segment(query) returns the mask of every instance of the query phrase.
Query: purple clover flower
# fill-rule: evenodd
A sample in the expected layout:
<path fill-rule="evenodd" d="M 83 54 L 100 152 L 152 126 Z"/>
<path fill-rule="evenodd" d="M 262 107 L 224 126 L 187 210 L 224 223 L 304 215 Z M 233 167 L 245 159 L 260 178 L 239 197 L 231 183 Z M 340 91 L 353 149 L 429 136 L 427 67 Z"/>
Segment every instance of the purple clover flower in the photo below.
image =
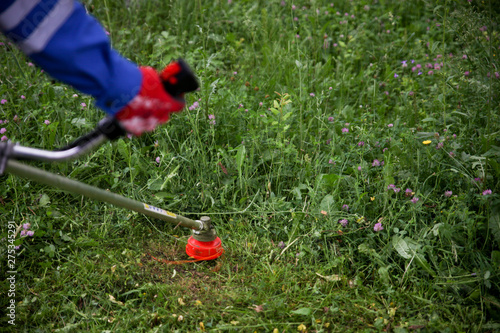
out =
<path fill-rule="evenodd" d="M 384 229 L 381 223 L 379 222 L 375 224 L 374 227 L 374 231 L 377 232 L 384 230 Z"/>
<path fill-rule="evenodd" d="M 188 109 L 191 111 L 199 107 L 199 102 L 197 101 L 195 101 Z"/>
<path fill-rule="evenodd" d="M 393 190 L 395 193 L 399 193 L 401 189 L 396 187 L 394 184 L 390 184 L 389 186 L 388 184 L 387 190 Z"/>
<path fill-rule="evenodd" d="M 339 223 L 344 227 L 346 227 L 348 224 L 348 220 L 346 219 L 342 219 L 337 222 Z"/>
<path fill-rule="evenodd" d="M 482 192 L 483 197 L 484 196 L 493 194 L 492 193 L 492 190 L 490 189 L 488 189 Z"/>
<path fill-rule="evenodd" d="M 214 125 L 216 124 L 215 115 L 211 114 L 209 114 L 208 119 L 210 120 L 209 124 L 210 122 L 210 125 Z"/>

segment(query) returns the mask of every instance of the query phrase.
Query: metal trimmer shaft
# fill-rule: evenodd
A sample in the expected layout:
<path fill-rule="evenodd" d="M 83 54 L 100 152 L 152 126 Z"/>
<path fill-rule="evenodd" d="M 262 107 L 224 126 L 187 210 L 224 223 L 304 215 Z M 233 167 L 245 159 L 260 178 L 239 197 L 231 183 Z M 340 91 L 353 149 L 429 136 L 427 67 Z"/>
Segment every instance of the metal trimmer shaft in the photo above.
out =
<path fill-rule="evenodd" d="M 60 189 L 81 195 L 127 209 L 141 213 L 154 218 L 193 229 L 202 233 L 210 231 L 211 227 L 210 223 L 205 223 L 199 220 L 193 220 L 150 205 L 104 190 L 63 177 L 13 160 L 7 160 L 6 172 L 47 185 L 56 187 Z"/>

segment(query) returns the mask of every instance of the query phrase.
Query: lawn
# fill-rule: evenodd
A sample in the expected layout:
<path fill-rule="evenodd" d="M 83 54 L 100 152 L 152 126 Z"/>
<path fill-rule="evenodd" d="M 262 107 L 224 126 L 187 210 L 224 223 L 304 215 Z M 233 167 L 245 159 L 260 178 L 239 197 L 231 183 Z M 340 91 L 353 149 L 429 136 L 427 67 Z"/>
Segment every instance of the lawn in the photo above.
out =
<path fill-rule="evenodd" d="M 180 56 L 189 63 L 199 79 L 200 89 L 186 96 L 187 108 L 154 132 L 109 142 L 75 161 L 60 163 L 25 163 L 194 219 L 209 215 L 226 252 L 214 261 L 184 262 L 190 230 L 6 173 L 0 177 L 1 332 L 495 332 L 500 330 L 500 68 L 500 9 L 495 0 L 392 1 L 388 0 L 330 1 L 313 0 L 281 1 L 88 0 L 83 2 L 109 33 L 113 46 L 132 61 L 159 69 Z M 46 149 L 57 149 L 92 129 L 104 115 L 90 98 L 49 77 L 4 38 L 0 36 L 0 140 Z M 8 230 L 16 230 L 14 267 L 9 267 L 9 238 Z"/>

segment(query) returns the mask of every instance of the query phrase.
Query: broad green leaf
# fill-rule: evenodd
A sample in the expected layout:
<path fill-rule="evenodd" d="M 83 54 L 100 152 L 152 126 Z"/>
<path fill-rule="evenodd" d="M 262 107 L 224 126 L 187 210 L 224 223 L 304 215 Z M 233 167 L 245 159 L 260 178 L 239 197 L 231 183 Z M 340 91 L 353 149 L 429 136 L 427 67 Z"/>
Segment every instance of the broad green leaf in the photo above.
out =
<path fill-rule="evenodd" d="M 326 195 L 322 200 L 320 204 L 320 210 L 329 211 L 331 210 L 331 207 L 333 207 L 335 203 L 334 197 L 331 195 Z"/>
<path fill-rule="evenodd" d="M 153 180 L 152 179 L 149 183 L 148 181 L 148 189 L 155 191 L 158 191 L 162 189 L 163 181 L 162 179 L 157 179 Z"/>
<path fill-rule="evenodd" d="M 438 223 L 436 224 L 435 224 L 432 230 L 431 230 L 434 236 L 438 236 L 439 234 L 439 229 L 442 224 L 443 226 L 443 223 Z"/>
<path fill-rule="evenodd" d="M 335 186 L 342 177 L 341 175 L 333 174 L 323 174 L 322 179 L 326 185 L 331 186 Z"/>
<path fill-rule="evenodd" d="M 293 113 L 291 112 L 289 112 L 285 114 L 282 119 L 283 119 L 283 121 L 287 120 L 289 117 L 293 115 Z"/>
<path fill-rule="evenodd" d="M 85 126 L 87 123 L 85 118 L 73 118 L 71 121 L 71 123 L 77 127 L 80 127 L 78 128 Z"/>
<path fill-rule="evenodd" d="M 389 266 L 385 267 L 381 267 L 378 269 L 378 273 L 380 277 L 380 278 L 384 284 L 388 284 L 392 281 L 390 281 L 389 270 Z"/>
<path fill-rule="evenodd" d="M 394 235 L 392 239 L 393 246 L 400 256 L 406 259 L 410 259 L 412 257 L 410 248 L 408 246 L 405 240 L 403 239 L 398 235 Z"/>
<path fill-rule="evenodd" d="M 424 119 L 423 118 L 422 122 L 435 122 L 436 120 L 435 118 L 429 117 Z"/>
<path fill-rule="evenodd" d="M 299 308 L 299 309 L 291 311 L 292 313 L 300 315 L 305 315 L 307 316 L 311 314 L 312 313 L 312 309 L 310 308 Z"/>
<path fill-rule="evenodd" d="M 42 194 L 42 195 L 39 201 L 39 205 L 42 206 L 46 206 L 50 203 L 50 199 L 48 195 L 46 194 Z"/>

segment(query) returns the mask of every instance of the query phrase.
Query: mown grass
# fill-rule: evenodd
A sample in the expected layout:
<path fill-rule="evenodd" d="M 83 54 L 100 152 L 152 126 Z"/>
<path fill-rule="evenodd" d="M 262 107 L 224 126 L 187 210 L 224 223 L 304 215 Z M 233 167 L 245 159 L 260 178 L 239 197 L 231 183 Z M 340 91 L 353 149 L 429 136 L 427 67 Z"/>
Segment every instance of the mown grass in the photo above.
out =
<path fill-rule="evenodd" d="M 173 58 L 184 57 L 200 78 L 201 90 L 187 97 L 189 108 L 153 133 L 108 144 L 74 162 L 50 165 L 31 163 L 52 171 L 190 217 L 211 216 L 227 253 L 215 261 L 171 266 L 153 259 L 182 260 L 189 231 L 5 174 L 1 179 L 2 238 L 7 236 L 7 221 L 30 224 L 35 236 L 17 239 L 16 328 L 10 327 L 2 315 L 2 330 L 33 332 L 56 331 L 215 331 L 306 331 L 310 332 L 367 331 L 494 331 L 500 328 L 499 270 L 500 266 L 499 142 L 498 15 L 494 2 L 440 1 L 399 2 L 255 1 L 85 1 L 88 10 L 104 24 L 115 47 L 132 61 L 161 68 Z M 92 128 L 103 114 L 92 106 L 92 100 L 59 83 L 55 83 L 4 40 L 1 49 L 0 117 L 7 139 L 47 149 L 62 146 Z M 7 243 L 2 241 L 2 265 L 6 264 Z M 7 307 L 8 297 L 2 297 L 2 309 Z M 2 279 L 3 294 L 9 285 Z"/>

